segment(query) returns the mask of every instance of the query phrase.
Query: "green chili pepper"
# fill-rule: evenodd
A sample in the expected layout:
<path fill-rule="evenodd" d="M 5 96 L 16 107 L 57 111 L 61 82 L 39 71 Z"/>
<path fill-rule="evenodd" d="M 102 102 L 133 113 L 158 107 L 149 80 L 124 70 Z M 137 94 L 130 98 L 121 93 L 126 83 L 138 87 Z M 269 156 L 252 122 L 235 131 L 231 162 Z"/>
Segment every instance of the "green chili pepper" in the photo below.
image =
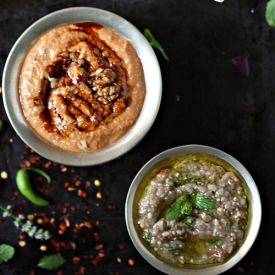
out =
<path fill-rule="evenodd" d="M 32 171 L 42 176 L 49 182 L 51 180 L 49 176 L 43 171 L 37 168 L 31 168 L 23 168 L 18 171 L 16 175 L 16 183 L 19 190 L 23 196 L 24 196 L 30 201 L 34 204 L 38 206 L 46 206 L 48 205 L 48 201 L 38 196 L 32 189 L 28 173 L 28 171 Z"/>

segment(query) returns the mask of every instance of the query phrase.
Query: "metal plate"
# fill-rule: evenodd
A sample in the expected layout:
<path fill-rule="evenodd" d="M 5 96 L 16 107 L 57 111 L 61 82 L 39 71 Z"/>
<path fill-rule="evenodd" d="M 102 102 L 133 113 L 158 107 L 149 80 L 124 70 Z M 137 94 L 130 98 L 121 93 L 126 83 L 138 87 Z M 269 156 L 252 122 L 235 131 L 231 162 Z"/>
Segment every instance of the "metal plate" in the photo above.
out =
<path fill-rule="evenodd" d="M 113 13 L 100 9 L 88 7 L 77 7 L 60 10 L 52 13 L 40 19 L 30 26 L 19 38 L 13 47 L 7 59 L 4 70 L 2 83 L 3 87 L 3 96 L 5 108 L 9 119 L 13 127 L 22 140 L 38 154 L 50 160 L 69 165 L 78 166 L 84 166 L 100 164 L 111 160 L 117 158 L 131 149 L 144 137 L 151 127 L 157 115 L 160 105 L 162 90 L 162 83 L 161 74 L 157 58 L 149 43 L 137 28 L 123 18 Z M 129 40 L 134 47 L 142 63 L 145 78 L 146 88 L 146 95 L 143 107 L 139 116 L 136 122 L 119 140 L 112 144 L 97 151 L 89 153 L 79 153 L 64 151 L 48 144 L 39 139 L 26 122 L 22 113 L 19 101 L 17 81 L 21 66 L 27 51 L 34 40 L 46 31 L 58 25 L 67 23 L 80 22 L 83 21 L 90 21 L 99 23 L 110 28 L 124 37 Z"/>
<path fill-rule="evenodd" d="M 186 145 L 169 149 L 159 154 L 147 162 L 141 169 L 133 180 L 128 192 L 125 207 L 125 216 L 128 232 L 134 245 L 141 255 L 153 266 L 163 272 L 170 275 L 189 275 L 193 274 L 202 275 L 210 275 L 219 274 L 229 269 L 238 263 L 246 254 L 254 243 L 260 228 L 262 213 L 262 209 L 260 197 L 257 187 L 252 177 L 245 167 L 237 160 L 230 155 L 222 151 L 212 147 L 201 145 Z M 199 153 L 209 155 L 221 160 L 233 167 L 240 175 L 244 179 L 245 188 L 249 198 L 249 213 L 247 233 L 242 245 L 238 248 L 236 253 L 226 261 L 224 263 L 215 265 L 196 265 L 192 268 L 188 267 L 179 267 L 170 265 L 162 261 L 152 254 L 145 246 L 141 240 L 135 227 L 135 223 L 133 215 L 135 204 L 135 197 L 140 185 L 147 174 L 155 168 L 157 164 L 168 158 L 191 153 Z"/>

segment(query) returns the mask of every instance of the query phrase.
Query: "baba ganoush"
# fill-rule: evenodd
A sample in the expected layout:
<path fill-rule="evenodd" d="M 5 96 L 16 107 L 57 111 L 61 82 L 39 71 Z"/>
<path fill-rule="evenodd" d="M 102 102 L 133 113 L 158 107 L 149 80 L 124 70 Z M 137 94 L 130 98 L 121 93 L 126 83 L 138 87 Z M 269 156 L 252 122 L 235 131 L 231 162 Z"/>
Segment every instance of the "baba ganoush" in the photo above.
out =
<path fill-rule="evenodd" d="M 206 264 L 223 263 L 238 249 L 245 237 L 248 218 L 248 200 L 242 181 L 236 172 L 206 157 L 191 155 L 174 161 L 151 176 L 144 184 L 144 188 L 137 202 L 137 226 L 140 236 L 152 252 L 166 262 L 178 265 L 189 264 Z"/>
<path fill-rule="evenodd" d="M 24 116 L 30 126 L 39 137 L 48 143 L 64 150 L 77 152 L 94 151 L 112 143 L 121 137 L 134 123 L 138 117 L 143 105 L 145 94 L 145 84 L 142 66 L 137 53 L 129 41 L 107 27 L 90 22 L 57 26 L 45 33 L 33 43 L 24 60 L 19 77 L 19 97 Z"/>

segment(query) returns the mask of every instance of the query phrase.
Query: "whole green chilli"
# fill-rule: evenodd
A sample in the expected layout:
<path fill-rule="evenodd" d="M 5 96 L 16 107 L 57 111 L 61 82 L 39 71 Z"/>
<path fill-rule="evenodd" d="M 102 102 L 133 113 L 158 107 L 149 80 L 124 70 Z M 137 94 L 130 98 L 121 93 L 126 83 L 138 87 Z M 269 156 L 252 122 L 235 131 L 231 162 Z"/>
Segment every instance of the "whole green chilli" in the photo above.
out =
<path fill-rule="evenodd" d="M 21 194 L 34 204 L 38 206 L 46 206 L 49 204 L 48 201 L 42 198 L 37 194 L 36 194 L 32 188 L 30 180 L 28 173 L 28 171 L 32 171 L 42 176 L 49 182 L 51 180 L 49 176 L 43 171 L 37 168 L 33 168 L 31 167 L 29 168 L 23 168 L 18 171 L 16 175 L 16 183 L 19 190 Z"/>

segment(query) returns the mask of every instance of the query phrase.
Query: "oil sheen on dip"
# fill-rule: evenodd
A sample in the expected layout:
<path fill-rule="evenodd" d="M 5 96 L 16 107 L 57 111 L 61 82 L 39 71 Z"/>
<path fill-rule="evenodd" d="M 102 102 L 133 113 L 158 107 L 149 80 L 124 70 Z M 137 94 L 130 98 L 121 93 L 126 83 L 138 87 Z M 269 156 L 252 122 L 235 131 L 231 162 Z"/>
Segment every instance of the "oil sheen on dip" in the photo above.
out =
<path fill-rule="evenodd" d="M 135 122 L 141 110 L 145 95 L 145 86 L 142 65 L 133 46 L 124 38 L 107 27 L 91 22 L 85 22 L 76 24 L 62 25 L 52 29 L 44 34 L 33 43 L 23 63 L 19 79 L 19 96 L 22 109 L 26 120 L 35 133 L 46 142 L 65 150 L 79 152 L 94 151 L 112 143 L 122 136 Z"/>
<path fill-rule="evenodd" d="M 248 215 L 248 201 L 242 180 L 234 169 L 230 166 L 205 155 L 195 154 L 178 157 L 154 170 L 145 180 L 137 199 L 135 214 L 136 226 L 141 238 L 150 251 L 164 261 L 177 265 L 190 264 L 194 265 L 222 263 L 234 254 L 245 238 Z"/>

